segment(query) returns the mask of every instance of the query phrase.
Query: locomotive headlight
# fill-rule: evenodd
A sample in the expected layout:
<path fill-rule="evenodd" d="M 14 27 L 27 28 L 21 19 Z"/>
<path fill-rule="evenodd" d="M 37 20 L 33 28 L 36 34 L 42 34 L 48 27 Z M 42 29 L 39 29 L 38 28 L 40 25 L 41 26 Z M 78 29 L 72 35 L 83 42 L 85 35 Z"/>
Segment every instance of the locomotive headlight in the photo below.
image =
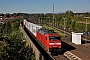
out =
<path fill-rule="evenodd" d="M 61 48 L 61 46 L 57 47 L 60 48 Z"/>
<path fill-rule="evenodd" d="M 61 43 L 56 43 L 57 45 L 61 45 Z"/>
<path fill-rule="evenodd" d="M 52 46 L 49 47 L 52 48 Z"/>
<path fill-rule="evenodd" d="M 49 43 L 49 45 L 54 45 L 54 43 Z"/>

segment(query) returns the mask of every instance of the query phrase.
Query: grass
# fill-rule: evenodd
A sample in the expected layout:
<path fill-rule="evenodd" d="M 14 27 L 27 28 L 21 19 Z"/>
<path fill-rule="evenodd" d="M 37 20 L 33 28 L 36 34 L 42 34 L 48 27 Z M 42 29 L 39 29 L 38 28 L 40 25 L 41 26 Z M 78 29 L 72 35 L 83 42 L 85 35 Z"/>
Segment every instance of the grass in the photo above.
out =
<path fill-rule="evenodd" d="M 43 25 L 43 27 L 47 28 L 45 29 L 50 29 L 56 31 L 54 32 L 58 32 L 61 36 L 62 37 L 64 37 L 64 33 L 61 32 L 57 30 L 46 25 Z M 65 36 L 67 36 L 66 33 Z"/>

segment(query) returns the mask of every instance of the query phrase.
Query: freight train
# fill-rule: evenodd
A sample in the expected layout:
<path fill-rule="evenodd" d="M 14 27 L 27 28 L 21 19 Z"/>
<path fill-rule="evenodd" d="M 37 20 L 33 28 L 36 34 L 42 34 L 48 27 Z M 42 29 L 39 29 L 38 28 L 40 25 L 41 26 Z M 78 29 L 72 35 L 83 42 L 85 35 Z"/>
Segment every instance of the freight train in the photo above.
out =
<path fill-rule="evenodd" d="M 36 24 L 32 23 L 28 20 L 24 19 L 23 24 L 26 29 L 34 35 L 37 39 L 37 41 L 38 39 L 40 43 L 45 46 L 45 50 L 50 52 L 53 53 L 60 53 L 62 49 L 61 39 L 60 38 L 60 34 L 56 32 L 53 31 L 55 30 L 48 30 L 45 28 L 43 28 L 43 27 Z"/>

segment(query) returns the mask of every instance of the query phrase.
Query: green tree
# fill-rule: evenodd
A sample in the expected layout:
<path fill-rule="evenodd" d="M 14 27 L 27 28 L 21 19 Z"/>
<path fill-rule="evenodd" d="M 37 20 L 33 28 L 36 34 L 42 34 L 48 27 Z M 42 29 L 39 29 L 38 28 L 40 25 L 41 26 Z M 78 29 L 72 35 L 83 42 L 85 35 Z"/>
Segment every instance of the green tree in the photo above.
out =
<path fill-rule="evenodd" d="M 70 18 L 74 16 L 73 11 L 69 10 L 67 12 L 66 10 L 65 16 L 68 18 Z"/>
<path fill-rule="evenodd" d="M 2 26 L 3 32 L 4 35 L 3 36 L 3 41 L 1 41 L 5 44 L 3 45 L 1 45 L 0 48 L 0 60 L 35 60 L 35 56 L 33 52 L 32 48 L 31 48 L 27 45 L 26 44 L 25 40 L 22 33 L 20 32 L 19 27 L 20 24 L 18 23 L 21 21 L 17 20 L 12 20 L 10 21 L 9 21 L 2 25 L 4 26 Z M 5 32 L 6 31 L 8 32 Z"/>

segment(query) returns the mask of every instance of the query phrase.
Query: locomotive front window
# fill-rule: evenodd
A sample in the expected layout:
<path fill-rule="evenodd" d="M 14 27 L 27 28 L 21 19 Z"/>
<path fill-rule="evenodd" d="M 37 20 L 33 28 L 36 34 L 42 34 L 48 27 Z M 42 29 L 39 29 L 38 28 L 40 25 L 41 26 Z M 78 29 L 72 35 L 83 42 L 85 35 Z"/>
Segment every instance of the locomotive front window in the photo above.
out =
<path fill-rule="evenodd" d="M 60 40 L 60 36 L 51 36 L 50 35 L 49 40 Z"/>

